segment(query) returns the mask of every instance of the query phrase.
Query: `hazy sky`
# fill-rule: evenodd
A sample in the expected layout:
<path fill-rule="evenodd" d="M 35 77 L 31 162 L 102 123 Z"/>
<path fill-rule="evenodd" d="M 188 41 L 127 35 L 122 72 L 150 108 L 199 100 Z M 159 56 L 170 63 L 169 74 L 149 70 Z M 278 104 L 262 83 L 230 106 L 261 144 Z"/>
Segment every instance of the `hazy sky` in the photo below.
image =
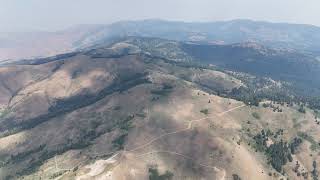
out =
<path fill-rule="evenodd" d="M 78 24 L 103 24 L 121 20 L 130 20 L 156 18 L 172 20 L 197 21 L 210 21 L 236 19 L 244 19 L 264 20 L 276 22 L 287 22 L 320 25 L 320 0 L 0 0 L 0 32 L 11 31 L 50 30 L 52 31 L 69 27 Z"/>

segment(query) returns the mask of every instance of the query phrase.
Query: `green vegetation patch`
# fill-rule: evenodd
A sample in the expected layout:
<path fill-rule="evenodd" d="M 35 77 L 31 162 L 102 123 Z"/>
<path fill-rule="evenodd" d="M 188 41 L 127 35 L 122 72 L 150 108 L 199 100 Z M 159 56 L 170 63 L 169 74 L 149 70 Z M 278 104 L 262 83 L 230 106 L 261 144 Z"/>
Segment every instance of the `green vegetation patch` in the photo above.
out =
<path fill-rule="evenodd" d="M 279 172 L 282 172 L 282 166 L 286 164 L 288 161 L 292 162 L 292 160 L 291 151 L 290 151 L 287 143 L 281 140 L 280 142 L 276 142 L 268 147 L 265 152 L 268 158 L 268 162 L 272 165 L 273 168 Z"/>
<path fill-rule="evenodd" d="M 124 144 L 127 138 L 128 134 L 129 133 L 124 133 L 126 134 L 123 134 L 118 137 L 112 141 L 112 145 L 113 144 L 115 148 L 119 149 L 123 149 L 124 148 Z"/>
<path fill-rule="evenodd" d="M 267 142 L 269 138 L 273 136 L 274 137 L 276 138 L 277 136 L 269 129 L 267 130 L 260 130 L 262 131 L 253 137 L 253 138 L 255 141 L 255 146 L 256 150 L 263 152 L 266 150 L 267 146 Z"/>
<path fill-rule="evenodd" d="M 255 119 L 261 119 L 260 115 L 256 112 L 253 112 L 252 115 Z"/>
<path fill-rule="evenodd" d="M 167 171 L 163 174 L 161 176 L 156 168 L 149 168 L 149 180 L 171 180 L 173 177 L 174 176 L 172 172 L 168 171 Z"/>
<path fill-rule="evenodd" d="M 306 110 L 303 105 L 301 105 L 298 110 L 300 113 L 306 113 Z"/>
<path fill-rule="evenodd" d="M 145 118 L 146 116 L 146 114 L 142 113 L 137 113 L 136 116 L 141 118 Z"/>
<path fill-rule="evenodd" d="M 133 115 L 131 115 L 127 117 L 123 120 L 117 122 L 116 127 L 122 129 L 120 130 L 125 130 L 123 131 L 128 132 L 130 128 L 131 129 L 133 127 L 132 123 L 132 119 L 133 120 L 135 116 Z"/>
<path fill-rule="evenodd" d="M 233 180 L 241 180 L 240 176 L 236 174 L 233 174 L 232 176 Z"/>
<path fill-rule="evenodd" d="M 204 109 L 200 110 L 200 112 L 206 115 L 210 114 L 209 113 L 209 110 L 207 109 Z"/>
<path fill-rule="evenodd" d="M 66 172 L 67 172 L 67 170 L 63 170 L 63 171 L 53 173 L 49 178 L 50 179 L 55 179 L 61 176 Z"/>
<path fill-rule="evenodd" d="M 283 130 L 281 129 L 274 133 L 273 134 L 270 130 L 264 131 L 266 130 L 262 130 L 258 135 L 254 136 L 256 150 L 262 152 L 267 156 L 268 162 L 274 169 L 280 173 L 282 173 L 283 169 L 282 167 L 288 162 L 292 162 L 292 154 L 295 154 L 298 147 L 302 142 L 302 139 L 301 139 L 297 137 L 295 138 L 289 143 L 286 142 L 281 139 L 277 140 L 279 136 L 283 135 Z M 267 142 L 271 137 L 274 143 L 268 146 Z"/>
<path fill-rule="evenodd" d="M 113 144 L 115 148 L 119 149 L 123 149 L 124 147 L 125 142 L 127 138 L 129 130 L 133 127 L 132 122 L 135 116 L 134 115 L 130 115 L 123 120 L 117 122 L 116 127 L 117 128 L 121 129 L 123 132 L 124 133 L 112 141 L 112 145 Z"/>
<path fill-rule="evenodd" d="M 169 95 L 172 91 L 174 87 L 172 85 L 168 84 L 164 84 L 161 89 L 151 90 L 151 93 L 155 95 L 164 96 L 165 96 Z"/>
<path fill-rule="evenodd" d="M 0 110 L 0 119 L 6 117 L 10 112 L 10 110 L 8 109 L 2 109 L 4 110 Z"/>
<path fill-rule="evenodd" d="M 117 111 L 120 110 L 121 110 L 121 106 L 116 106 L 112 109 Z"/>
<path fill-rule="evenodd" d="M 312 178 L 313 176 L 313 180 L 318 180 L 319 178 L 319 172 L 317 170 L 317 162 L 314 160 L 312 164 L 313 168 L 313 170 L 311 172 Z"/>
<path fill-rule="evenodd" d="M 30 155 L 37 153 L 38 153 L 44 149 L 45 147 L 45 145 L 40 145 L 38 148 L 29 150 L 27 151 L 21 152 L 15 155 L 11 155 L 10 158 L 10 162 L 14 162 L 15 163 L 20 162 L 29 157 L 30 157 Z"/>
<path fill-rule="evenodd" d="M 302 143 L 302 139 L 297 137 L 295 137 L 291 142 L 289 145 L 290 149 L 292 154 L 295 154 L 297 150 L 297 149 L 300 145 Z"/>
<path fill-rule="evenodd" d="M 316 142 L 313 137 L 303 132 L 298 132 L 298 136 L 307 141 L 311 143 L 310 149 L 313 151 L 315 151 L 319 149 L 320 147 L 319 143 Z"/>

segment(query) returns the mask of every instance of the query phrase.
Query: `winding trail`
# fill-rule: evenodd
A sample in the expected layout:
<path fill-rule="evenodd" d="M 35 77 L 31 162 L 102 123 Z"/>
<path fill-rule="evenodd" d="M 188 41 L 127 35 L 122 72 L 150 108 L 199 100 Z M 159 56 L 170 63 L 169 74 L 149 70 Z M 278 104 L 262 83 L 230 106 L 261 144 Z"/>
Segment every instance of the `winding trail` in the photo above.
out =
<path fill-rule="evenodd" d="M 183 157 L 183 158 L 188 159 L 195 161 L 195 159 L 191 158 L 193 157 L 187 156 L 185 155 L 177 152 L 169 151 L 151 151 L 153 152 L 149 152 L 142 154 L 134 156 L 138 158 L 140 157 L 152 154 L 159 153 L 164 153 L 171 154 Z M 206 165 L 201 163 L 197 164 L 203 167 L 210 168 L 211 168 L 215 170 L 219 169 L 213 166 Z"/>
<path fill-rule="evenodd" d="M 177 152 L 169 151 L 153 151 L 151 152 L 146 153 L 138 155 L 134 156 L 137 158 L 138 158 L 149 155 L 157 153 L 165 153 L 174 155 L 183 157 L 183 158 L 191 160 L 195 162 L 196 161 L 195 159 L 191 157 Z M 224 180 L 226 175 L 225 171 L 218 168 L 217 167 L 204 164 L 200 163 L 195 163 L 198 165 L 203 167 L 212 169 L 217 172 L 223 171 L 221 172 L 223 173 L 221 179 L 222 180 Z"/>
<path fill-rule="evenodd" d="M 133 150 L 129 150 L 126 152 L 132 152 L 145 147 L 167 136 L 174 135 L 172 134 L 177 134 L 183 132 L 188 131 L 192 129 L 192 124 L 196 122 L 208 119 L 214 117 L 218 116 L 220 117 L 230 112 L 243 107 L 246 105 L 241 105 L 236 107 L 235 107 L 228 110 L 220 113 L 216 115 L 212 116 L 210 116 L 198 119 L 192 120 L 189 122 L 187 128 L 181 129 L 173 132 L 165 133 L 159 136 L 158 137 L 151 140 L 144 144 L 132 149 Z"/>
<path fill-rule="evenodd" d="M 198 119 L 192 120 L 188 123 L 188 127 L 183 129 L 172 132 L 167 133 L 163 134 L 158 137 L 153 139 L 146 143 L 133 149 L 128 151 L 123 151 L 126 152 L 132 152 L 145 147 L 153 143 L 158 140 L 170 135 L 179 133 L 187 131 L 192 129 L 192 124 L 196 122 L 211 118 L 216 116 L 220 117 L 228 113 L 238 109 L 247 106 L 245 105 L 241 105 L 236 107 L 235 107 L 225 111 L 213 116 L 210 116 Z M 191 157 L 177 152 L 171 151 L 153 151 L 138 155 L 135 155 L 136 158 L 138 158 L 152 154 L 159 153 L 165 153 L 180 156 L 184 158 L 189 159 L 195 162 L 196 160 Z M 207 165 L 202 163 L 198 163 L 198 165 L 207 168 L 212 169 L 217 172 L 221 171 L 220 169 L 214 166 Z M 226 179 L 226 174 L 224 170 L 221 178 L 219 179 L 224 180 Z"/>
<path fill-rule="evenodd" d="M 240 108 L 245 107 L 245 105 L 242 105 L 235 107 L 215 115 L 189 121 L 187 127 L 182 129 L 167 133 L 165 133 L 161 135 L 156 138 L 152 139 L 144 144 L 130 150 L 123 149 L 125 150 L 117 152 L 111 152 L 107 154 L 117 153 L 115 154 L 106 160 L 112 160 L 117 156 L 120 154 L 120 157 L 118 161 L 126 160 L 125 159 L 124 154 L 127 152 L 133 152 L 146 147 L 157 141 L 166 137 L 172 135 L 191 130 L 192 128 L 193 123 L 205 120 L 216 116 L 220 117 L 230 112 Z M 191 157 L 188 156 L 177 152 L 169 151 L 151 151 L 153 152 L 142 153 L 144 154 L 135 155 L 134 154 L 135 158 L 141 158 L 141 157 L 156 153 L 165 153 L 183 157 L 184 158 L 189 159 L 193 161 L 197 161 Z M 217 172 L 221 171 L 220 169 L 214 166 L 207 165 L 202 163 L 198 163 L 198 165 L 203 167 L 212 169 Z M 64 170 L 68 170 L 59 168 L 56 161 L 56 156 L 55 158 L 55 163 L 56 169 Z M 226 175 L 224 171 L 223 170 L 223 174 L 220 180 L 224 180 Z M 111 171 L 112 171 L 116 168 L 122 163 L 118 162 L 119 163 L 110 170 Z"/>

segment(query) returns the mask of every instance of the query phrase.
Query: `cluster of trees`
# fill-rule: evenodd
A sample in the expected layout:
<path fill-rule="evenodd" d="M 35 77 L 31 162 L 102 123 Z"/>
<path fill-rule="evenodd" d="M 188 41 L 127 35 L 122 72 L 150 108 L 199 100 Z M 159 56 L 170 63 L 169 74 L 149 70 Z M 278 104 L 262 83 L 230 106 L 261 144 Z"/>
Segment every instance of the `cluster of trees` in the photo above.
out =
<path fill-rule="evenodd" d="M 232 98 L 243 102 L 248 105 L 255 106 L 259 106 L 260 101 L 267 99 L 282 105 L 293 106 L 293 104 L 301 105 L 306 106 L 312 109 L 320 109 L 320 91 L 315 91 L 315 87 L 308 86 L 308 84 L 303 84 L 303 81 L 297 83 L 295 79 L 290 79 L 290 81 L 281 81 L 281 85 L 279 85 L 279 82 L 275 82 L 269 78 L 267 78 L 258 74 L 254 76 L 244 73 L 226 71 L 226 69 L 222 67 L 216 67 L 206 66 L 201 62 L 196 64 L 194 61 L 188 62 L 182 61 L 177 62 L 163 58 L 164 61 L 173 65 L 188 68 L 208 69 L 221 71 L 225 73 L 229 74 L 240 80 L 245 83 L 245 87 L 241 86 L 230 91 L 220 87 L 216 88 L 208 86 L 200 83 L 199 85 L 204 88 L 211 91 L 216 94 L 223 97 Z M 273 107 L 275 112 L 282 112 L 282 108 Z"/>
<path fill-rule="evenodd" d="M 122 150 L 124 148 L 124 144 L 128 135 L 128 133 L 125 133 L 121 135 L 117 137 L 117 138 L 112 141 L 113 146 L 117 149 L 120 150 Z"/>
<path fill-rule="evenodd" d="M 297 110 L 301 113 L 306 113 L 306 111 L 303 105 L 300 105 L 299 109 Z"/>
<path fill-rule="evenodd" d="M 300 145 L 302 143 L 302 139 L 300 138 L 295 137 L 292 142 L 291 142 L 289 146 L 290 146 L 291 153 L 294 154 L 296 153 L 297 149 Z"/>
<path fill-rule="evenodd" d="M 15 163 L 19 162 L 25 159 L 26 158 L 27 158 L 31 155 L 35 153 L 37 153 L 41 151 L 45 148 L 45 145 L 41 145 L 37 148 L 26 151 L 21 152 L 16 154 L 17 155 L 12 155 L 10 156 L 10 160 L 7 162 Z"/>
<path fill-rule="evenodd" d="M 292 97 L 293 96 L 289 96 L 287 92 L 277 91 L 260 91 L 255 88 L 253 89 L 241 86 L 242 87 L 232 89 L 232 91 L 226 94 L 228 95 L 225 96 L 230 97 L 236 99 L 240 101 L 243 101 L 245 104 L 255 106 L 259 106 L 260 102 L 266 99 L 270 100 L 273 102 L 268 104 L 263 104 L 263 107 L 270 107 L 274 109 L 274 112 L 282 112 L 282 109 L 278 106 L 282 105 L 283 107 L 286 103 L 288 107 L 289 106 L 293 106 L 294 103 L 300 104 L 300 102 Z M 276 107 L 275 104 L 279 104 Z"/>
<path fill-rule="evenodd" d="M 294 169 L 293 170 L 299 178 L 299 176 L 301 176 L 305 179 L 308 179 L 309 173 L 308 172 L 304 172 L 304 169 L 302 169 L 302 173 L 300 170 L 299 172 L 300 165 L 298 161 L 296 161 L 296 164 Z"/>
<path fill-rule="evenodd" d="M 172 172 L 168 171 L 167 170 L 164 174 L 160 175 L 158 171 L 158 169 L 154 168 L 149 168 L 149 180 L 171 180 L 173 178 L 174 174 Z"/>
<path fill-rule="evenodd" d="M 313 169 L 311 173 L 313 178 L 313 180 L 318 180 L 319 178 L 319 173 L 317 171 L 317 163 L 314 159 L 312 166 L 313 166 Z"/>
<path fill-rule="evenodd" d="M 292 162 L 293 158 L 292 160 L 291 152 L 287 143 L 282 140 L 279 141 L 281 142 L 276 142 L 267 147 L 265 152 L 268 158 L 268 161 L 276 171 L 281 172 L 283 172 L 282 166 L 286 164 L 288 161 L 291 162 Z"/>
<path fill-rule="evenodd" d="M 255 141 L 256 146 L 255 146 L 257 151 L 259 151 L 264 152 L 267 146 L 267 145 L 266 141 L 267 142 L 269 137 L 272 136 L 273 133 L 268 129 L 267 131 L 263 130 L 260 130 L 262 131 L 253 137 L 253 138 Z"/>
<path fill-rule="evenodd" d="M 27 174 L 35 169 L 39 166 L 40 166 L 43 161 L 39 162 L 34 158 L 30 158 L 35 154 L 37 155 L 42 153 L 45 148 L 45 145 L 40 145 L 40 146 L 34 149 L 33 149 L 15 154 L 16 155 L 10 155 L 10 156 L 6 161 L 1 164 L 0 168 L 5 165 L 10 163 L 15 164 L 13 163 L 18 163 L 30 157 L 29 166 L 22 170 L 22 172 L 17 172 L 17 175 L 20 175 Z M 4 179 L 13 179 L 13 177 L 9 176 L 11 177 L 7 177 Z"/>
<path fill-rule="evenodd" d="M 255 76 L 246 75 L 239 73 L 233 73 L 232 75 L 243 81 L 246 85 L 246 87 L 240 87 L 233 90 L 233 92 L 227 94 L 227 95 L 242 101 L 246 103 L 251 102 L 251 105 L 255 105 L 259 104 L 256 101 L 260 102 L 262 100 L 267 99 L 282 105 L 292 106 L 295 104 L 308 107 L 315 110 L 320 108 L 320 91 L 316 93 L 308 93 L 310 90 L 308 85 L 303 86 L 299 86 L 294 83 L 288 83 L 283 81 L 281 86 L 274 85 L 271 81 L 266 78 Z M 304 112 L 302 107 L 301 109 L 303 113 Z M 267 86 L 269 88 L 263 88 Z"/>
<path fill-rule="evenodd" d="M 246 105 L 259 106 L 259 102 L 263 99 L 258 96 L 252 91 L 249 89 L 242 86 L 241 87 L 232 89 L 232 91 L 227 94 L 227 97 L 230 97 L 240 101 L 243 101 Z"/>
<path fill-rule="evenodd" d="M 261 118 L 259 114 L 257 112 L 253 112 L 252 115 L 255 119 L 260 119 Z"/>
<path fill-rule="evenodd" d="M 57 179 L 58 177 L 63 175 L 66 171 L 67 170 L 62 170 L 64 171 L 60 171 L 52 174 L 49 178 L 50 179 Z"/>
<path fill-rule="evenodd" d="M 277 140 L 276 138 L 281 135 L 283 135 L 283 130 L 281 129 L 274 133 L 273 134 L 270 130 L 264 131 L 266 130 L 263 130 L 252 138 L 255 140 L 256 148 L 257 151 L 264 152 L 268 159 L 268 163 L 277 171 L 281 173 L 284 173 L 282 167 L 284 165 L 288 162 L 292 162 L 292 156 L 296 151 L 298 147 L 302 142 L 302 139 L 298 138 L 294 138 L 292 142 L 288 143 L 282 140 L 283 139 Z M 268 139 L 272 137 L 273 135 L 273 144 L 272 144 L 268 146 L 267 143 Z"/>
<path fill-rule="evenodd" d="M 117 121 L 115 128 L 120 128 L 118 129 L 122 130 L 122 134 L 112 141 L 112 143 L 116 149 L 122 149 L 124 148 L 124 144 L 126 140 L 130 129 L 133 127 L 132 122 L 132 121 L 135 117 L 135 115 L 129 115 L 129 116 L 125 118 L 122 120 Z"/>
<path fill-rule="evenodd" d="M 240 176 L 236 174 L 233 174 L 232 176 L 233 180 L 241 180 Z"/>
<path fill-rule="evenodd" d="M 157 95 L 162 96 L 166 96 L 171 93 L 174 87 L 172 85 L 168 84 L 163 84 L 162 88 L 161 89 L 151 90 L 151 93 Z"/>
<path fill-rule="evenodd" d="M 259 102 L 266 99 L 276 102 L 282 105 L 287 104 L 287 106 L 291 106 L 294 104 L 303 105 L 308 107 L 312 109 L 320 109 L 320 90 L 318 84 L 311 84 L 305 81 L 303 81 L 300 76 L 298 79 L 294 77 L 290 78 L 286 77 L 286 78 L 279 79 L 280 75 L 276 75 L 270 72 L 270 69 L 267 69 L 268 73 L 263 75 L 264 74 L 259 73 L 252 75 L 245 73 L 240 73 L 245 71 L 231 72 L 226 70 L 226 67 L 220 66 L 216 66 L 212 67 L 207 65 L 204 65 L 205 61 L 200 62 L 190 61 L 180 61 L 176 62 L 165 58 L 162 58 L 165 62 L 177 66 L 188 68 L 209 69 L 221 71 L 225 73 L 229 74 L 242 81 L 246 86 L 241 86 L 230 91 L 222 88 L 216 88 L 209 86 L 205 84 L 198 84 L 202 87 L 211 91 L 220 96 L 231 98 L 241 101 L 248 105 L 259 106 Z M 274 108 L 274 111 L 282 112 L 282 109 Z M 284 69 L 279 69 L 278 73 L 282 74 Z M 254 72 L 258 69 L 254 67 L 252 69 Z M 271 78 L 278 80 L 278 82 L 273 81 Z M 288 71 L 288 73 L 298 73 L 296 72 Z M 210 56 L 210 62 L 212 62 L 212 56 Z M 265 69 L 265 63 L 262 69 Z M 298 66 L 296 67 L 299 69 L 302 67 Z M 246 69 L 250 66 L 245 66 Z M 295 57 L 289 57 L 292 58 L 297 58 Z M 258 68 L 259 72 L 261 69 Z M 199 54 L 202 56 L 204 54 Z"/>
<path fill-rule="evenodd" d="M 272 133 L 274 139 L 275 137 L 275 139 L 278 138 L 280 136 L 282 136 L 284 131 L 283 129 L 280 129 L 275 132 L 277 133 Z"/>
<path fill-rule="evenodd" d="M 268 103 L 264 103 L 261 105 L 265 108 L 269 108 L 268 107 L 273 109 L 273 112 L 282 112 L 283 111 L 282 108 L 281 109 L 279 105 L 278 106 L 274 105 L 277 103 L 273 101 L 273 102 Z M 280 104 L 283 106 L 285 104 L 283 102 L 279 103 L 278 101 L 277 104 Z M 287 106 L 289 106 L 288 104 Z"/>
<path fill-rule="evenodd" d="M 316 110 L 320 109 L 320 98 L 312 98 L 305 96 L 300 96 L 296 95 L 296 96 L 289 92 L 281 91 L 277 92 L 267 91 L 257 91 L 256 89 L 252 89 L 245 87 L 240 86 L 242 87 L 232 89 L 232 91 L 228 93 L 221 93 L 223 94 L 227 97 L 233 98 L 237 100 L 242 101 L 246 104 L 252 106 L 259 106 L 260 101 L 267 100 L 265 99 L 271 100 L 271 103 L 265 103 L 261 105 L 265 108 L 270 107 L 271 109 L 272 107 L 274 112 L 280 112 L 284 111 L 280 108 L 280 104 L 282 106 L 292 107 L 295 104 L 299 106 L 298 111 L 301 113 L 306 113 L 306 107 L 308 107 L 316 111 Z"/>
<path fill-rule="evenodd" d="M 315 151 L 316 150 L 320 148 L 320 143 L 319 143 L 311 136 L 303 132 L 298 132 L 298 136 L 303 139 L 311 143 L 311 147 L 310 145 L 311 150 Z"/>

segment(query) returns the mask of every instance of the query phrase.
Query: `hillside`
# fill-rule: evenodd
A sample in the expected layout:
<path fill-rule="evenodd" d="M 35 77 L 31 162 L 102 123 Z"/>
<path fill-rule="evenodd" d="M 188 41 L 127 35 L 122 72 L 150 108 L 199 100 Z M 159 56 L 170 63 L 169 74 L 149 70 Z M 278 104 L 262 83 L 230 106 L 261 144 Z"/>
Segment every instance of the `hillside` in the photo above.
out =
<path fill-rule="evenodd" d="M 320 72 L 320 62 L 312 56 L 295 51 L 281 50 L 269 47 L 256 43 L 239 43 L 227 45 L 217 45 L 201 43 L 185 43 L 176 41 L 154 38 L 137 38 L 133 37 L 125 40 L 126 42 L 139 47 L 145 52 L 154 56 L 171 60 L 178 64 L 184 64 L 184 66 L 199 66 L 203 68 L 211 68 L 220 70 L 237 77 L 249 84 L 252 91 L 250 95 L 259 99 L 268 98 L 276 99 L 289 102 L 292 101 L 308 103 L 315 108 L 319 108 L 320 82 L 320 78 L 317 77 Z M 261 87 L 268 83 L 269 78 L 281 83 L 281 87 L 274 89 L 269 89 L 270 93 L 265 88 L 261 94 L 260 91 Z M 241 92 L 242 97 L 245 92 Z"/>
<path fill-rule="evenodd" d="M 26 59 L 32 58 L 49 57 L 54 55 L 63 53 L 70 52 L 76 49 L 75 43 L 79 40 L 91 33 L 95 32 L 95 30 L 100 27 L 98 25 L 90 26 L 84 26 L 77 26 L 73 28 L 68 29 L 56 32 L 22 32 L 16 33 L 12 32 L 6 33 L 0 32 L 0 61 L 8 61 L 28 58 Z"/>
<path fill-rule="evenodd" d="M 231 48 L 242 48 L 240 57 L 256 57 L 257 51 L 260 59 L 262 51 L 255 46 L 235 45 L 224 46 L 196 44 L 189 44 L 159 39 L 139 38 L 129 38 L 111 45 L 100 44 L 93 48 L 51 58 L 27 60 L 1 65 L 0 73 L 0 179 L 222 179 L 288 179 L 315 178 L 319 172 L 320 129 L 317 111 L 305 103 L 276 99 L 283 96 L 276 93 L 295 93 L 285 87 L 286 81 L 273 79 L 250 69 L 244 73 L 244 69 L 231 68 L 215 58 L 209 61 L 206 54 L 198 56 L 206 48 L 223 50 L 227 51 Z M 287 57 L 288 53 L 274 52 L 276 57 Z M 288 62 L 289 58 L 283 58 L 281 62 Z M 267 49 L 268 56 L 274 50 Z M 260 98 L 257 102 L 249 97 Z M 262 61 L 274 60 L 268 57 Z M 292 60 L 297 64 L 301 61 Z M 275 99 L 268 99 L 271 95 Z M 251 96 L 252 91 L 256 96 Z"/>

